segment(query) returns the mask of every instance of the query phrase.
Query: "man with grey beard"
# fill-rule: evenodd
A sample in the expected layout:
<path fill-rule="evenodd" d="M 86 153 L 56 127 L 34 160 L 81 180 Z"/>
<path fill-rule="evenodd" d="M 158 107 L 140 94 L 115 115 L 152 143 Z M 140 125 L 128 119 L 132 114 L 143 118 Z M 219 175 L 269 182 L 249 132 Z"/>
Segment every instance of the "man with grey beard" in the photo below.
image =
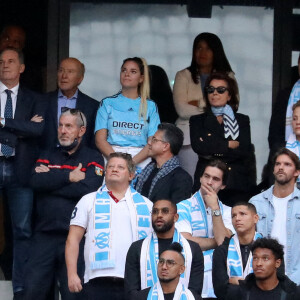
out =
<path fill-rule="evenodd" d="M 154 232 L 145 239 L 133 243 L 129 249 L 127 254 L 125 270 L 125 290 L 128 297 L 132 299 L 138 295 L 138 291 L 152 286 L 157 283 L 158 279 L 157 274 L 157 265 L 159 255 L 169 247 L 173 242 L 177 242 L 181 244 L 183 248 L 182 254 L 185 258 L 185 270 L 181 277 L 183 284 L 195 295 L 201 295 L 202 290 L 204 266 L 202 251 L 197 243 L 185 239 L 175 228 L 175 224 L 178 219 L 177 208 L 175 204 L 170 200 L 157 200 L 154 204 L 152 210 L 152 225 Z"/>
<path fill-rule="evenodd" d="M 65 259 L 65 245 L 69 230 L 70 219 L 76 216 L 74 208 L 81 197 L 96 190 L 102 184 L 104 172 L 104 163 L 102 155 L 98 151 L 89 148 L 82 143 L 82 139 L 85 134 L 87 121 L 85 115 L 77 109 L 68 109 L 61 114 L 58 127 L 57 135 L 60 146 L 53 150 L 41 153 L 34 169 L 30 182 L 31 186 L 36 192 L 36 203 L 35 228 L 31 243 L 30 256 L 26 266 L 25 294 L 22 300 L 30 300 L 34 299 L 45 300 L 49 299 L 49 294 L 54 279 L 59 280 L 59 288 L 62 300 L 74 300 L 85 299 L 82 293 L 73 294 L 69 292 Z M 84 268 L 83 251 L 83 241 L 80 246 L 80 252 L 77 265 L 79 274 L 83 279 Z"/>

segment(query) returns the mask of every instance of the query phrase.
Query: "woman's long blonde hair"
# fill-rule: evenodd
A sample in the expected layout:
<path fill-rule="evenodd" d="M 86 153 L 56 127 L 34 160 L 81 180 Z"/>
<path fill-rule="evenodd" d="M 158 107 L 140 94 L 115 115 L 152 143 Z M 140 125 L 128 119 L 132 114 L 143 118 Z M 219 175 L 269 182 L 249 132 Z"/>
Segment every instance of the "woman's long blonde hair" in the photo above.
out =
<path fill-rule="evenodd" d="M 147 99 L 149 99 L 150 95 L 150 90 L 149 73 L 148 66 L 146 60 L 143 58 L 135 57 L 131 57 L 133 58 L 128 58 L 123 61 L 122 67 L 127 61 L 131 61 L 135 62 L 138 66 L 141 74 L 144 78 L 142 83 L 138 86 L 138 93 L 141 98 L 141 102 L 139 110 L 139 119 L 143 118 L 145 122 L 147 118 Z"/>

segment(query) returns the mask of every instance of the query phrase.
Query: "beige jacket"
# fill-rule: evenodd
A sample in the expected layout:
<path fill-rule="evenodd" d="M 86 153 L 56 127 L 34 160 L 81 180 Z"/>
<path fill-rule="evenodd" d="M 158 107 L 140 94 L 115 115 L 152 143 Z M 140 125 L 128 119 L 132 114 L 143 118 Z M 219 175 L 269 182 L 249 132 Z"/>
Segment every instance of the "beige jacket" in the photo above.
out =
<path fill-rule="evenodd" d="M 177 72 L 173 89 L 173 96 L 175 108 L 179 117 L 176 122 L 176 125 L 183 131 L 184 135 L 184 141 L 183 145 L 190 145 L 189 120 L 191 116 L 203 113 L 203 110 L 205 106 L 201 87 L 201 83 L 195 84 L 192 79 L 190 71 L 187 69 Z M 198 101 L 198 107 L 188 103 L 191 101 Z"/>

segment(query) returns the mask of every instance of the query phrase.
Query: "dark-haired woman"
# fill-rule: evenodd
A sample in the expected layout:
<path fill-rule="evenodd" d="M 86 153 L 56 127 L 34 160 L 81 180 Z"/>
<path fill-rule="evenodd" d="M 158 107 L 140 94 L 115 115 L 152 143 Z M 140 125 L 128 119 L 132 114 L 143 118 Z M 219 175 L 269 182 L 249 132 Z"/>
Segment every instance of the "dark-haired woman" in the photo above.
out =
<path fill-rule="evenodd" d="M 214 34 L 206 32 L 198 35 L 195 39 L 193 45 L 193 55 L 191 65 L 187 68 L 178 72 L 176 75 L 173 91 L 174 104 L 179 117 L 176 122 L 176 124 L 184 133 L 184 143 L 179 155 L 181 165 L 193 176 L 195 171 L 195 167 L 197 162 L 197 155 L 191 150 L 189 131 L 189 119 L 190 117 L 204 112 L 205 102 L 203 97 L 205 81 L 212 72 L 225 72 L 234 78 L 234 74 L 225 54 L 221 40 Z"/>
<path fill-rule="evenodd" d="M 101 101 L 97 114 L 95 127 L 96 139 L 96 145 L 106 159 L 109 154 L 116 151 L 128 153 L 132 155 L 134 162 L 138 167 L 142 168 L 149 162 L 148 157 L 148 139 L 154 135 L 160 122 L 156 104 L 151 100 L 149 100 L 149 76 L 147 62 L 141 58 L 136 57 L 125 59 L 121 67 L 120 77 L 120 81 L 122 88 L 120 92 L 113 96 L 105 98 Z"/>
<path fill-rule="evenodd" d="M 212 159 L 219 159 L 225 162 L 228 168 L 229 174 L 225 189 L 220 192 L 220 199 L 227 205 L 231 206 L 237 201 L 249 201 L 251 188 L 255 185 L 255 163 L 253 166 L 253 151 L 251 143 L 250 126 L 250 121 L 248 116 L 238 113 L 237 86 L 235 80 L 230 77 L 225 73 L 212 73 L 208 78 L 206 82 L 204 96 L 206 106 L 205 113 L 190 117 L 190 129 L 191 145 L 193 149 L 198 155 L 198 161 L 194 178 L 194 191 L 198 190 L 200 186 L 200 177 L 207 162 Z"/>

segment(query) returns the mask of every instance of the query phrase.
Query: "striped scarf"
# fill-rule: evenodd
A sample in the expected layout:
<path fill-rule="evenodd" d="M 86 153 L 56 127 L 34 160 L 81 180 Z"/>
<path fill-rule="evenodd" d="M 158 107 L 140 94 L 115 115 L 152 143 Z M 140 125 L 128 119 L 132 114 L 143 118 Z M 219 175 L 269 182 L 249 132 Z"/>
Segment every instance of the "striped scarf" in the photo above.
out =
<path fill-rule="evenodd" d="M 184 219 L 191 224 L 192 230 L 192 236 L 199 237 L 208 238 L 208 223 L 206 210 L 205 203 L 199 190 L 191 198 L 187 200 L 181 201 L 177 206 L 179 217 L 179 222 Z M 214 248 L 209 250 L 203 251 L 204 261 L 204 280 L 202 293 L 202 297 L 215 297 L 212 282 L 212 278 L 211 274 L 212 270 L 212 260 Z M 219 206 L 223 216 L 223 204 L 218 199 Z"/>
<path fill-rule="evenodd" d="M 216 117 L 222 115 L 223 117 L 224 129 L 224 133 L 226 139 L 230 136 L 231 136 L 232 140 L 236 140 L 238 138 L 239 134 L 239 126 L 237 122 L 233 111 L 229 104 L 227 104 L 223 107 L 211 107 L 211 109 L 213 113 Z"/>
<path fill-rule="evenodd" d="M 180 217 L 179 222 L 181 219 L 185 219 L 191 224 L 192 230 L 192 235 L 198 237 L 208 238 L 208 226 L 207 215 L 204 201 L 199 190 L 188 200 L 183 201 L 177 204 L 178 213 Z M 204 267 L 205 267 L 204 271 L 208 271 L 212 269 L 212 261 L 213 249 L 211 249 L 203 252 L 204 258 Z M 223 207 L 222 203 L 218 201 L 221 212 L 223 215 Z"/>
<path fill-rule="evenodd" d="M 250 252 L 245 269 L 243 271 L 243 265 L 241 253 L 239 240 L 236 234 L 230 240 L 228 249 L 227 262 L 227 272 L 229 277 L 241 277 L 244 279 L 248 274 L 253 272 L 252 265 L 252 252 Z M 254 240 L 255 242 L 258 238 L 262 238 L 262 235 L 256 232 L 255 231 Z"/>
<path fill-rule="evenodd" d="M 178 157 L 174 156 L 169 160 L 165 163 L 163 165 L 153 179 L 151 185 L 148 196 L 146 197 L 151 198 L 151 194 L 154 188 L 154 187 L 158 181 L 167 175 L 176 168 L 180 166 Z M 136 189 L 139 193 L 141 192 L 144 184 L 147 180 L 150 175 L 155 168 L 156 166 L 156 162 L 152 162 L 148 164 L 138 176 L 137 180 Z"/>
<path fill-rule="evenodd" d="M 158 239 L 154 231 L 151 236 L 150 234 L 143 242 L 141 250 L 140 264 L 141 284 L 141 289 L 144 289 L 153 285 L 158 282 L 157 271 L 157 267 L 159 256 Z M 181 282 L 187 286 L 188 286 L 189 282 L 191 267 L 192 259 L 192 255 L 191 251 L 190 246 L 187 240 L 175 229 L 173 238 L 173 242 L 178 242 L 183 247 L 182 254 L 185 258 L 185 272 L 181 276 Z"/>
<path fill-rule="evenodd" d="M 112 249 L 112 242 L 110 237 L 111 233 L 111 222 L 113 222 L 112 209 L 112 201 L 108 193 L 108 188 L 104 184 L 97 192 L 95 198 L 93 207 L 94 227 L 94 242 L 91 247 L 90 262 L 90 269 L 96 269 L 115 268 L 115 259 L 112 255 L 110 249 Z M 150 212 L 144 198 L 131 187 L 130 186 L 126 193 L 126 203 L 128 206 L 131 219 L 132 235 L 132 240 L 135 241 L 147 237 L 151 229 L 151 219 Z"/>
<path fill-rule="evenodd" d="M 179 282 L 176 288 L 173 300 L 195 300 L 194 296 L 193 295 L 190 290 L 188 290 L 186 286 L 183 284 Z M 147 300 L 164 300 L 164 296 L 162 288 L 159 281 L 150 289 L 150 290 L 148 294 Z"/>

